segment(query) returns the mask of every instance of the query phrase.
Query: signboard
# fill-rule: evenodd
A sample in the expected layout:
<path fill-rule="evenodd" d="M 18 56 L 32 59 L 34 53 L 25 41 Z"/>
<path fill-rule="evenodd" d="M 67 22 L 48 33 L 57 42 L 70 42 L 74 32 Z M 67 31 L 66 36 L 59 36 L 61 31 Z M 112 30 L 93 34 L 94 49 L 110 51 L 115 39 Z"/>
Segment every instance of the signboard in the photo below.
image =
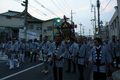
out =
<path fill-rule="evenodd" d="M 60 33 L 59 32 L 57 28 L 57 27 L 61 27 L 60 26 L 63 22 L 63 20 L 59 18 L 54 18 L 54 35 L 55 37 L 56 33 Z"/>
<path fill-rule="evenodd" d="M 39 39 L 39 34 L 29 31 L 27 31 L 26 34 L 26 38 L 27 40 L 32 39 L 32 40 L 36 38 L 38 41 Z M 19 39 L 25 39 L 25 30 L 23 29 L 19 29 Z"/>

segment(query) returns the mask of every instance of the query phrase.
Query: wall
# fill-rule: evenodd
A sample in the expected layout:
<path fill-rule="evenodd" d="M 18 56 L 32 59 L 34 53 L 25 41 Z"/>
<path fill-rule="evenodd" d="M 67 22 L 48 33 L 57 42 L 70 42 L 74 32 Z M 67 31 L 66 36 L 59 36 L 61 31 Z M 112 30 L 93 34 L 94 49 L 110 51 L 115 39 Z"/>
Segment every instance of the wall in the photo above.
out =
<path fill-rule="evenodd" d="M 13 27 L 23 27 L 24 25 L 24 19 L 20 18 L 13 18 L 15 17 L 8 18 L 5 16 L 0 15 L 0 26 Z"/>
<path fill-rule="evenodd" d="M 115 12 L 111 19 L 109 23 L 109 39 L 111 40 L 113 35 L 117 36 L 117 40 L 119 37 L 119 29 L 118 31 L 119 27 L 118 24 L 119 26 L 118 16 L 118 12 L 116 10 Z"/>
<path fill-rule="evenodd" d="M 42 27 L 42 40 L 44 36 L 48 36 L 48 40 L 53 40 L 53 30 L 54 20 L 51 20 L 43 22 Z M 52 30 L 50 31 L 49 32 L 47 28 L 48 26 L 52 26 Z M 46 32 L 43 31 L 46 30 Z"/>
<path fill-rule="evenodd" d="M 119 24 L 119 30 L 118 28 L 119 32 L 119 40 L 120 38 L 120 0 L 117 0 L 118 8 L 118 12 L 119 20 L 118 18 Z"/>

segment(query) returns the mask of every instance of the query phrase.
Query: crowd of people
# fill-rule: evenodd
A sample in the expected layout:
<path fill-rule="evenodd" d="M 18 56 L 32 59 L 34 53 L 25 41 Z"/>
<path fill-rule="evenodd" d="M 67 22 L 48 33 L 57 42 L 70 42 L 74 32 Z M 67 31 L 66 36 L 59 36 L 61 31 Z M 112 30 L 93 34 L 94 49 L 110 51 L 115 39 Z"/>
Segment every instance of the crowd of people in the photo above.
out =
<path fill-rule="evenodd" d="M 31 57 L 30 58 L 30 62 L 36 62 L 37 60 L 37 56 L 39 56 L 42 54 L 43 61 L 44 65 L 44 69 L 41 71 L 46 74 L 49 72 L 48 64 L 49 65 L 53 66 L 53 72 L 54 80 L 62 80 L 63 78 L 63 70 L 64 62 L 67 61 L 67 70 L 65 71 L 66 73 L 73 72 L 71 73 L 76 73 L 76 67 L 78 67 L 79 75 L 79 80 L 84 80 L 84 67 L 88 66 L 90 62 L 93 66 L 93 79 L 96 80 L 107 80 L 107 75 L 111 68 L 111 67 L 115 67 L 118 68 L 120 57 L 120 44 L 118 39 L 117 41 L 115 36 L 112 36 L 112 40 L 110 41 L 106 39 L 103 42 L 101 38 L 96 38 L 92 41 L 89 41 L 86 37 L 78 36 L 76 39 L 72 37 L 67 40 L 63 40 L 63 39 L 59 33 L 57 33 L 55 37 L 55 40 L 51 42 L 49 41 L 47 36 L 44 36 L 43 42 L 38 42 L 37 39 L 34 39 L 34 41 L 30 40 L 26 42 L 25 40 L 20 41 L 20 42 L 13 38 L 13 39 L 8 41 L 8 42 L 3 41 L 0 45 L 0 55 L 4 56 L 7 55 L 8 57 L 7 65 L 9 65 L 9 68 L 10 70 L 15 68 L 15 64 L 18 69 L 20 67 L 20 63 L 24 63 L 25 61 L 25 56 Z M 116 63 L 114 66 L 114 61 L 116 61 Z M 94 45 L 91 44 L 95 43 L 94 44 Z M 72 66 L 74 67 L 71 67 Z M 74 69 L 71 69 L 72 68 Z"/>

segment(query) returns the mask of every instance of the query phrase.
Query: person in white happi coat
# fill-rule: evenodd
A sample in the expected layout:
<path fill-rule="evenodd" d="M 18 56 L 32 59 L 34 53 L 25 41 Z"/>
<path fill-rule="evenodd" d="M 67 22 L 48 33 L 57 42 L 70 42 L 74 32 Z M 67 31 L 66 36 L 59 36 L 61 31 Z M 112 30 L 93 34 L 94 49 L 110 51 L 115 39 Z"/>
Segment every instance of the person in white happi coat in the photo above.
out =
<path fill-rule="evenodd" d="M 116 60 L 116 68 L 118 68 L 119 62 L 119 53 L 120 55 L 119 51 L 119 47 L 120 47 L 118 42 L 116 40 L 115 35 L 112 36 L 112 41 L 108 44 L 110 44 L 110 52 L 113 60 L 112 63 L 112 67 L 114 67 L 114 63 L 113 65 L 114 60 Z"/>
<path fill-rule="evenodd" d="M 7 64 L 8 66 L 10 63 L 10 49 L 12 42 L 10 39 L 7 43 L 7 48 L 6 46 L 7 50 L 6 52 L 7 52 L 8 59 Z"/>
<path fill-rule="evenodd" d="M 93 72 L 94 70 L 93 75 L 93 80 L 107 80 L 106 72 L 107 73 L 108 72 L 110 65 L 111 61 L 112 63 L 112 58 L 108 50 L 107 48 L 106 50 L 106 47 L 100 44 L 102 43 L 102 42 L 100 38 L 95 38 L 94 41 L 94 45 L 95 45 L 92 49 L 90 55 L 89 60 L 93 65 Z"/>
<path fill-rule="evenodd" d="M 31 56 L 31 61 L 30 59 L 31 63 L 34 55 L 34 62 L 36 62 L 36 57 L 38 53 L 39 46 L 39 42 L 38 44 L 37 39 L 34 39 L 34 41 L 31 46 L 32 53 Z"/>
<path fill-rule="evenodd" d="M 5 54 L 6 50 L 6 43 L 4 39 L 1 45 L 1 54 L 2 54 L 4 61 L 5 59 L 6 52 Z"/>
<path fill-rule="evenodd" d="M 83 42 L 84 43 L 86 47 L 85 52 L 86 56 L 85 57 L 85 66 L 89 65 L 88 64 L 88 60 L 90 53 L 91 49 L 90 44 L 87 39 L 88 38 L 84 37 Z"/>
<path fill-rule="evenodd" d="M 20 44 L 19 57 L 19 62 L 23 62 L 24 63 L 25 62 L 24 58 L 25 58 L 26 47 L 25 40 L 22 40 L 22 42 Z"/>
<path fill-rule="evenodd" d="M 18 45 L 19 44 L 15 43 L 15 39 L 12 39 L 12 43 L 10 49 L 10 65 L 9 69 L 14 69 L 14 63 L 18 69 L 19 66 L 18 57 Z"/>
<path fill-rule="evenodd" d="M 28 40 L 26 44 L 26 56 L 30 57 L 30 40 Z"/>
<path fill-rule="evenodd" d="M 73 59 L 76 63 L 78 65 L 79 75 L 79 80 L 84 80 L 84 78 L 83 73 L 84 75 L 83 71 L 84 73 L 84 68 L 85 62 L 88 57 L 88 53 L 86 51 L 86 44 L 84 43 L 83 42 L 82 36 L 79 36 L 77 39 L 77 46 L 76 51 L 77 51 L 74 55 L 74 59 Z"/>
<path fill-rule="evenodd" d="M 110 51 L 110 47 L 109 40 L 107 38 L 105 41 L 104 39 L 103 46 L 105 46 L 107 50 L 108 48 L 109 53 Z"/>
<path fill-rule="evenodd" d="M 68 59 L 68 70 L 67 68 L 66 72 L 70 72 L 71 70 L 71 63 L 72 61 L 73 69 L 72 73 L 74 73 L 76 72 L 76 64 L 72 59 L 74 53 L 75 55 L 77 51 L 76 48 L 77 50 L 77 45 L 73 37 L 71 37 L 70 40 L 69 46 L 69 50 L 67 54 L 69 55 L 67 55 Z"/>
<path fill-rule="evenodd" d="M 65 51 L 65 46 L 62 42 L 61 40 L 62 40 L 60 35 L 58 32 L 55 37 L 55 42 L 53 42 L 50 48 L 49 52 L 51 55 L 52 60 L 53 59 L 52 63 L 53 61 L 53 72 L 54 80 L 62 80 L 63 78 L 63 71 L 64 57 L 65 53 L 66 49 Z M 58 76 L 59 74 L 59 78 Z"/>
<path fill-rule="evenodd" d="M 40 45 L 41 49 L 39 50 L 41 50 L 44 63 L 44 66 L 45 70 L 41 70 L 43 71 L 41 72 L 48 73 L 48 65 L 47 65 L 49 53 L 48 53 L 51 46 L 51 45 L 50 41 L 46 40 L 49 38 L 46 36 L 44 36 L 43 40 L 44 40 Z"/>

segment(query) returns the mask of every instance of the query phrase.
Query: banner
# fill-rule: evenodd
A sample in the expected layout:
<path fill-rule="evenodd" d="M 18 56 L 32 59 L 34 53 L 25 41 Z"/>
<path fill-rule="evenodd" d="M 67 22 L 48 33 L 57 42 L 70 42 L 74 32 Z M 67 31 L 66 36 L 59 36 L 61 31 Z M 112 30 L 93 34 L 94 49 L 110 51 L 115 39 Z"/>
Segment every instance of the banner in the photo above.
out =
<path fill-rule="evenodd" d="M 32 40 L 36 39 L 39 40 L 39 34 L 35 33 L 36 32 L 26 31 L 26 38 L 27 40 L 32 39 Z M 19 29 L 19 39 L 25 39 L 25 30 L 23 29 Z"/>

